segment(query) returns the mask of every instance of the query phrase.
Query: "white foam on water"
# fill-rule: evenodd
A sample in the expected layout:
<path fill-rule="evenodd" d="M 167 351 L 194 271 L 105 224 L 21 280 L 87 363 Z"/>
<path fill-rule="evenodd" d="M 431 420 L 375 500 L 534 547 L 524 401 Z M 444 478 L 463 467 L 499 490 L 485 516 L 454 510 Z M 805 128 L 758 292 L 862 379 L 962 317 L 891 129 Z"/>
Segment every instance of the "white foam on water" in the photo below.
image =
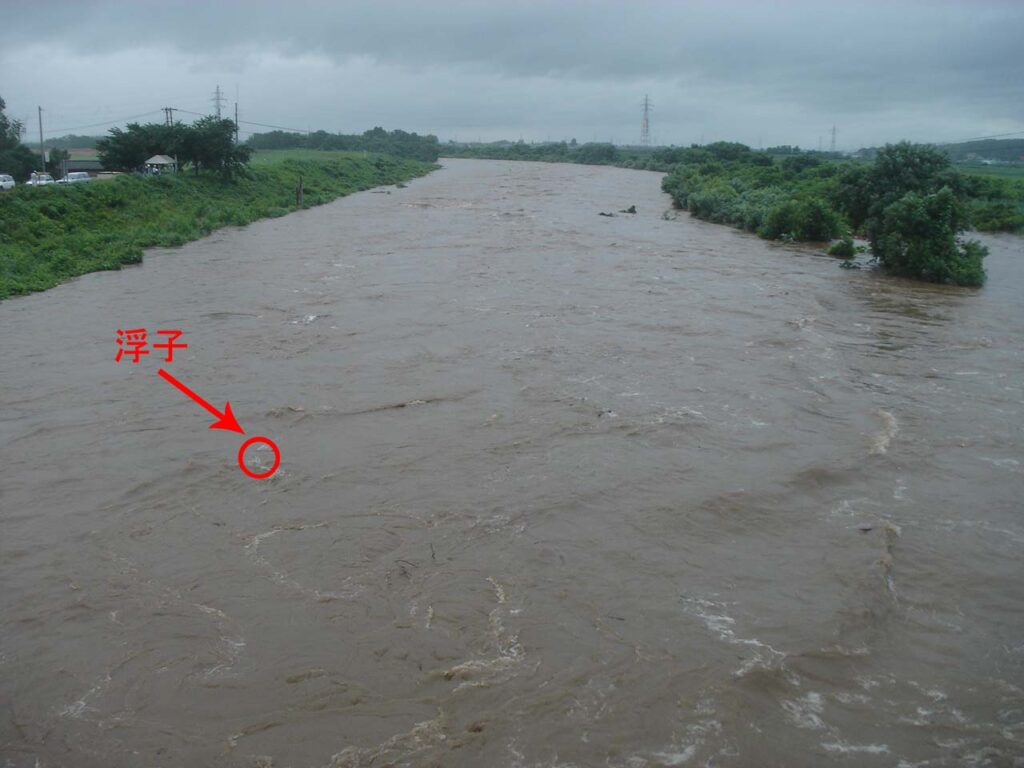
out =
<path fill-rule="evenodd" d="M 445 743 L 448 737 L 445 731 L 445 721 L 443 713 L 439 713 L 434 719 L 416 723 L 409 732 L 397 734 L 375 747 L 366 748 L 348 747 L 332 756 L 326 768 L 360 768 L 364 766 L 379 764 L 395 764 L 408 765 L 419 764 L 415 757 L 430 748 Z"/>
<path fill-rule="evenodd" d="M 489 576 L 487 580 L 493 588 L 497 605 L 488 615 L 488 628 L 497 652 L 495 658 L 485 659 L 473 659 L 454 665 L 443 672 L 443 677 L 448 680 L 457 679 L 461 680 L 455 691 L 467 688 L 486 686 L 494 683 L 497 673 L 510 671 L 518 667 L 525 659 L 525 654 L 516 634 L 509 632 L 505 627 L 503 618 L 506 612 L 507 595 L 504 586 Z"/>
<path fill-rule="evenodd" d="M 84 716 L 85 712 L 91 708 L 88 704 L 88 700 L 102 692 L 108 686 L 111 681 L 111 675 L 108 673 L 101 678 L 85 693 L 76 701 L 66 706 L 59 711 L 62 716 L 68 716 L 76 719 L 80 719 Z"/>
<path fill-rule="evenodd" d="M 781 705 L 786 712 L 788 718 L 795 726 L 806 729 L 821 730 L 826 727 L 822 717 L 824 710 L 824 701 L 822 695 L 813 691 L 796 700 L 782 700 Z"/>
<path fill-rule="evenodd" d="M 651 757 L 657 760 L 659 765 L 666 766 L 679 766 L 688 764 L 697 756 L 703 746 L 708 742 L 709 738 L 719 736 L 722 731 L 722 723 L 714 718 L 706 717 L 686 727 L 686 736 L 680 738 L 674 735 L 671 745 L 667 748 L 658 752 L 651 753 Z M 699 714 L 713 714 L 715 710 L 712 702 L 703 699 L 694 710 Z M 713 764 L 708 760 L 705 765 Z"/>
<path fill-rule="evenodd" d="M 844 754 L 888 754 L 890 751 L 888 746 L 884 744 L 855 745 L 839 741 L 835 742 L 824 742 L 820 745 L 829 752 Z"/>
<path fill-rule="evenodd" d="M 676 753 L 660 752 L 652 755 L 666 766 L 677 766 L 684 765 L 692 760 L 696 753 L 696 746 L 691 745 L 681 752 Z"/>
<path fill-rule="evenodd" d="M 899 423 L 893 414 L 885 410 L 879 409 L 877 412 L 883 423 L 882 429 L 873 435 L 870 453 L 873 455 L 885 455 L 891 442 L 899 433 Z"/>
<path fill-rule="evenodd" d="M 738 637 L 733 628 L 735 620 L 724 612 L 724 604 L 702 598 L 683 598 L 684 605 L 688 607 L 688 612 L 700 619 L 711 632 L 724 642 L 734 645 L 746 646 L 755 649 L 753 657 L 747 660 L 733 673 L 741 678 L 755 668 L 771 668 L 786 658 L 787 654 L 755 638 Z"/>
<path fill-rule="evenodd" d="M 834 696 L 837 701 L 846 704 L 866 704 L 870 701 L 870 697 L 866 695 L 846 692 L 839 692 Z"/>
<path fill-rule="evenodd" d="M 277 583 L 288 587 L 313 598 L 316 602 L 328 602 L 334 600 L 346 600 L 351 599 L 360 594 L 365 588 L 361 585 L 348 589 L 344 592 L 324 592 L 314 588 L 307 587 L 275 568 L 259 551 L 260 544 L 266 539 L 286 531 L 302 531 L 314 528 L 324 528 L 329 527 L 327 521 L 318 523 L 288 526 L 277 526 L 265 532 L 251 536 L 249 541 L 245 546 L 245 550 L 252 560 L 270 573 L 271 579 Z M 343 585 L 347 586 L 353 581 L 351 577 L 346 577 L 343 581 Z"/>
<path fill-rule="evenodd" d="M 1020 462 L 1011 458 L 999 458 L 980 456 L 979 458 L 983 461 L 1005 469 L 1015 469 L 1020 466 Z"/>

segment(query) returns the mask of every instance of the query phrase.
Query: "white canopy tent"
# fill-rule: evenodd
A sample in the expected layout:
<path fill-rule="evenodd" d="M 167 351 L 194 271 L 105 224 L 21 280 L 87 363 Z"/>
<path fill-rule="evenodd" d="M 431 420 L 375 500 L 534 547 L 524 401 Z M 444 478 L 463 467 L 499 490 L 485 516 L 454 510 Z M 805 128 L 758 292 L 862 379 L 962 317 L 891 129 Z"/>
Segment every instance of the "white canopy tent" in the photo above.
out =
<path fill-rule="evenodd" d="M 158 154 L 151 157 L 145 161 L 145 167 L 147 172 L 152 173 L 173 173 L 177 171 L 177 163 L 176 159 L 165 155 Z"/>

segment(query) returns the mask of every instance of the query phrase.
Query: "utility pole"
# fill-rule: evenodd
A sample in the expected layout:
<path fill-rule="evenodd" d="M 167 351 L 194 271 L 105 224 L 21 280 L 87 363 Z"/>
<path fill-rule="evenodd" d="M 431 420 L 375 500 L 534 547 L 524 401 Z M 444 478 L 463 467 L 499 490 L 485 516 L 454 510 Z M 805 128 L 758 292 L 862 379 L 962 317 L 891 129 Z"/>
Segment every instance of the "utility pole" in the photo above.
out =
<path fill-rule="evenodd" d="M 235 144 L 238 144 L 239 140 L 239 129 L 238 108 L 238 104 L 237 99 L 234 104 L 234 122 L 235 126 L 234 135 Z"/>
<path fill-rule="evenodd" d="M 169 107 L 164 107 L 163 110 L 165 114 L 165 125 L 169 127 L 174 125 L 173 113 L 175 110 L 175 108 Z"/>
<path fill-rule="evenodd" d="M 641 146 L 647 147 L 651 144 L 650 133 L 650 112 L 653 105 L 650 102 L 648 95 L 646 93 L 642 104 L 643 110 L 641 129 Z"/>
<path fill-rule="evenodd" d="M 836 150 L 836 127 L 834 124 L 831 130 L 831 134 L 830 151 L 835 154 Z"/>
<path fill-rule="evenodd" d="M 215 106 L 215 113 L 218 120 L 222 115 L 222 102 L 226 102 L 226 98 L 222 95 L 219 83 L 216 87 L 212 100 Z"/>
<path fill-rule="evenodd" d="M 44 173 L 46 169 L 46 155 L 43 136 L 42 111 L 41 106 L 38 106 L 39 135 L 40 147 L 40 155 L 42 163 L 41 169 Z"/>

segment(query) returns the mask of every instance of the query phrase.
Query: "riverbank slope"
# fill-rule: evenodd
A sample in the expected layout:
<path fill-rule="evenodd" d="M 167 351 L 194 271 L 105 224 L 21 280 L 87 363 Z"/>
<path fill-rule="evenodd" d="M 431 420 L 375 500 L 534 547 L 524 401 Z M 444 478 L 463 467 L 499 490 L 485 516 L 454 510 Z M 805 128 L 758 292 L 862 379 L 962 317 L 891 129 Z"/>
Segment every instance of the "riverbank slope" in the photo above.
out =
<path fill-rule="evenodd" d="M 325 153 L 317 160 L 262 153 L 244 175 L 230 180 L 207 174 L 152 177 L 123 176 L 107 182 L 39 188 L 22 187 L 0 195 L 0 299 L 47 289 L 79 275 L 141 262 L 144 248 L 178 246 L 225 226 L 242 226 L 261 218 L 282 216 L 300 207 L 295 193 L 301 176 L 304 192 L 301 208 L 319 205 L 354 192 L 396 183 L 426 174 L 437 166 L 419 161 L 358 153 Z"/>

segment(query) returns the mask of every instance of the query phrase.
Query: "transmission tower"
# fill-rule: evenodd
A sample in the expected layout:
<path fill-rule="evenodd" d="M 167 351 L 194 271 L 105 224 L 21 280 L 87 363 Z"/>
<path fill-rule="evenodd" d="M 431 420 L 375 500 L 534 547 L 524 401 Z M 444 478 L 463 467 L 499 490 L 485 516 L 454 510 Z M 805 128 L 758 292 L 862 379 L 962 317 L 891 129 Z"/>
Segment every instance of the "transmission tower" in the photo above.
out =
<path fill-rule="evenodd" d="M 646 94 L 642 103 L 643 109 L 641 128 L 641 138 L 640 142 L 642 146 L 649 147 L 651 142 L 650 133 L 650 112 L 653 106 L 650 102 L 649 98 Z"/>
<path fill-rule="evenodd" d="M 830 152 L 835 153 L 836 151 L 836 128 L 834 124 L 831 130 Z"/>
<path fill-rule="evenodd" d="M 223 96 L 219 85 L 217 85 L 212 100 L 215 106 L 215 113 L 217 118 L 221 118 L 221 114 L 222 103 L 226 101 L 226 97 Z"/>

